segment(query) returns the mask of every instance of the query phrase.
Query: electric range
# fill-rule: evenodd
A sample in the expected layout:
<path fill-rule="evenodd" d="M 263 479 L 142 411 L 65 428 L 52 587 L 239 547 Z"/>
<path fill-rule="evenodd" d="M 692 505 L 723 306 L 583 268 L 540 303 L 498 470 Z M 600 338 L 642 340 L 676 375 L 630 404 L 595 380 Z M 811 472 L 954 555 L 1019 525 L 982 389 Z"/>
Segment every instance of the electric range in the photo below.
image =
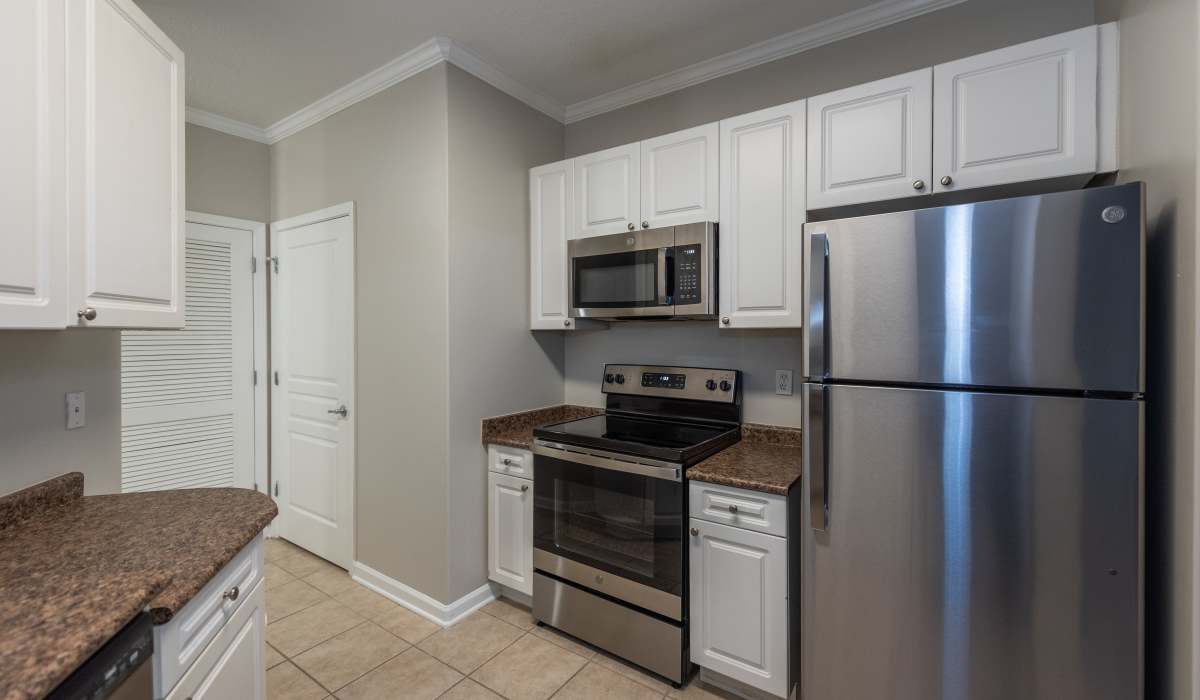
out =
<path fill-rule="evenodd" d="M 549 425 L 534 430 L 534 557 L 533 608 L 535 618 L 624 658 L 680 685 L 688 672 L 687 499 L 686 468 L 740 440 L 741 376 L 737 370 L 639 365 L 606 365 L 600 382 L 607 410 L 601 415 Z"/>

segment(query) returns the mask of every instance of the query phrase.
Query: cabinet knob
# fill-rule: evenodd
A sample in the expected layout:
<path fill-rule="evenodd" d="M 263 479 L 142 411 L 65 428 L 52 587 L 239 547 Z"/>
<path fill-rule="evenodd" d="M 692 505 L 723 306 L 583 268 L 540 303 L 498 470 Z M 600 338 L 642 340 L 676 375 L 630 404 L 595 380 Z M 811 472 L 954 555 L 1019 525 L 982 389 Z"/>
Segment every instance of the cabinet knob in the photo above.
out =
<path fill-rule="evenodd" d="M 564 327 L 570 327 L 571 325 L 571 321 L 569 320 L 564 320 L 563 323 Z"/>
<path fill-rule="evenodd" d="M 222 599 L 230 601 L 236 601 L 240 595 L 240 591 L 239 586 L 235 585 L 223 593 Z"/>
<path fill-rule="evenodd" d="M 642 221 L 641 224 L 642 228 L 647 229 L 650 227 L 648 221 Z"/>
<path fill-rule="evenodd" d="M 724 325 L 729 325 L 730 323 L 730 318 L 728 317 L 722 317 L 720 322 Z"/>
<path fill-rule="evenodd" d="M 521 486 L 521 491 L 524 492 L 528 492 L 529 488 L 530 487 L 526 484 Z"/>
<path fill-rule="evenodd" d="M 925 189 L 925 183 L 923 179 L 917 179 L 913 181 L 912 185 L 914 189 L 919 191 Z"/>
<path fill-rule="evenodd" d="M 949 175 L 945 175 L 940 178 L 940 184 L 944 186 L 949 186 L 953 183 L 953 179 Z"/>
<path fill-rule="evenodd" d="M 92 307 L 85 307 L 77 312 L 78 318 L 88 321 L 92 321 L 96 319 L 98 315 L 97 311 Z"/>
<path fill-rule="evenodd" d="M 728 511 L 732 514 L 736 514 L 738 511 L 737 505 L 731 504 L 728 507 Z"/>
<path fill-rule="evenodd" d="M 506 466 L 511 466 L 513 462 L 511 458 L 503 458 L 502 460 L 502 464 Z"/>
<path fill-rule="evenodd" d="M 698 528 L 692 527 L 694 528 L 690 528 L 690 534 L 693 536 L 698 536 L 699 532 Z"/>
<path fill-rule="evenodd" d="M 635 224 L 631 222 L 627 225 L 628 230 L 632 231 L 635 230 Z"/>

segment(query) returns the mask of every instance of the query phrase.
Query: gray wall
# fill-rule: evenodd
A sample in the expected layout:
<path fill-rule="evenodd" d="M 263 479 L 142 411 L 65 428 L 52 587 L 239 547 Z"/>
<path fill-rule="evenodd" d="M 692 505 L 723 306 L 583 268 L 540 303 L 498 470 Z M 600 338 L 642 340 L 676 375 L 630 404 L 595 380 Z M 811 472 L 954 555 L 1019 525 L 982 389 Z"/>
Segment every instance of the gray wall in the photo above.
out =
<path fill-rule="evenodd" d="M 972 0 L 953 7 L 567 125 L 565 157 L 572 157 L 869 81 L 1091 24 L 1096 20 L 1092 0 Z M 748 421 L 797 426 L 800 420 L 797 397 L 776 397 L 773 392 L 774 370 L 792 368 L 799 377 L 800 332 L 719 331 L 714 324 L 614 324 L 610 330 L 566 333 L 566 402 L 599 406 L 598 373 L 603 362 L 650 361 L 735 367 L 745 371 L 744 419 Z"/>
<path fill-rule="evenodd" d="M 0 423 L 0 495 L 72 471 L 84 472 L 86 494 L 118 492 L 120 488 L 120 403 L 119 390 L 120 354 L 119 331 L 89 329 L 60 331 L 0 331 Z M 86 391 L 86 427 L 69 431 L 65 429 L 65 393 L 72 391 Z"/>
<path fill-rule="evenodd" d="M 269 149 L 267 145 L 216 131 L 189 123 L 186 127 L 186 206 L 188 210 L 262 222 L 266 222 L 270 216 Z"/>
<path fill-rule="evenodd" d="M 566 129 L 566 157 L 571 157 L 815 95 L 1091 24 L 1095 21 L 1092 0 L 971 0 L 959 5 L 694 86 L 568 125 Z"/>
<path fill-rule="evenodd" d="M 1147 624 L 1146 628 L 1147 698 L 1193 698 L 1194 635 L 1194 508 L 1196 449 L 1196 309 L 1197 153 L 1198 43 L 1200 37 L 1196 0 L 1101 0 L 1096 7 L 1101 20 L 1119 19 L 1121 48 L 1120 181 L 1146 181 L 1148 205 L 1148 273 L 1146 530 L 1148 546 L 1146 565 Z"/>
<path fill-rule="evenodd" d="M 449 433 L 450 601 L 458 598 L 486 583 L 486 491 L 485 452 L 480 439 L 481 419 L 562 402 L 563 339 L 561 334 L 528 332 L 529 268 L 528 168 L 562 156 L 563 125 L 452 65 L 448 70 L 449 154 L 449 367 Z"/>
<path fill-rule="evenodd" d="M 271 146 L 271 219 L 277 220 L 351 200 L 356 203 L 357 420 L 356 559 L 439 600 L 448 599 L 447 443 L 447 163 L 446 70 L 444 64 L 433 67 Z"/>

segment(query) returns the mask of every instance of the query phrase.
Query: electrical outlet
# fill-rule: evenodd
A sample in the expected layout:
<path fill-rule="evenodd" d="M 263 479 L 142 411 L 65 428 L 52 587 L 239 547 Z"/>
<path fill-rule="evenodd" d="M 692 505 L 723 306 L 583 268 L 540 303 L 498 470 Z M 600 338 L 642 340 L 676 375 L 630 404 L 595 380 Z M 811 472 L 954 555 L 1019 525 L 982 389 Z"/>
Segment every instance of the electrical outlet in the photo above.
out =
<path fill-rule="evenodd" d="M 793 377 L 793 371 L 789 369 L 777 369 L 775 375 L 775 393 L 779 395 L 793 395 L 793 387 L 792 383 Z"/>
<path fill-rule="evenodd" d="M 81 428 L 85 426 L 85 392 L 72 392 L 66 394 L 66 430 Z"/>

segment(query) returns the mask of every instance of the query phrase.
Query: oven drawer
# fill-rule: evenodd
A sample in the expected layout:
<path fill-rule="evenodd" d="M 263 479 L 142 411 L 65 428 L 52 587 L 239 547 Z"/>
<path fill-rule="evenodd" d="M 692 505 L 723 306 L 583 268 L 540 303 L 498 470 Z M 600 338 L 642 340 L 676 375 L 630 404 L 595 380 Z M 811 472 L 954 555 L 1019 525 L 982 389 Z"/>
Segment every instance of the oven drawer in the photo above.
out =
<path fill-rule="evenodd" d="M 533 457 L 530 451 L 510 447 L 495 445 L 488 445 L 488 467 L 489 471 L 527 479 L 533 479 Z"/>
<path fill-rule="evenodd" d="M 740 528 L 787 538 L 787 500 L 785 496 L 716 485 L 692 480 L 689 484 L 689 512 L 691 517 Z"/>

